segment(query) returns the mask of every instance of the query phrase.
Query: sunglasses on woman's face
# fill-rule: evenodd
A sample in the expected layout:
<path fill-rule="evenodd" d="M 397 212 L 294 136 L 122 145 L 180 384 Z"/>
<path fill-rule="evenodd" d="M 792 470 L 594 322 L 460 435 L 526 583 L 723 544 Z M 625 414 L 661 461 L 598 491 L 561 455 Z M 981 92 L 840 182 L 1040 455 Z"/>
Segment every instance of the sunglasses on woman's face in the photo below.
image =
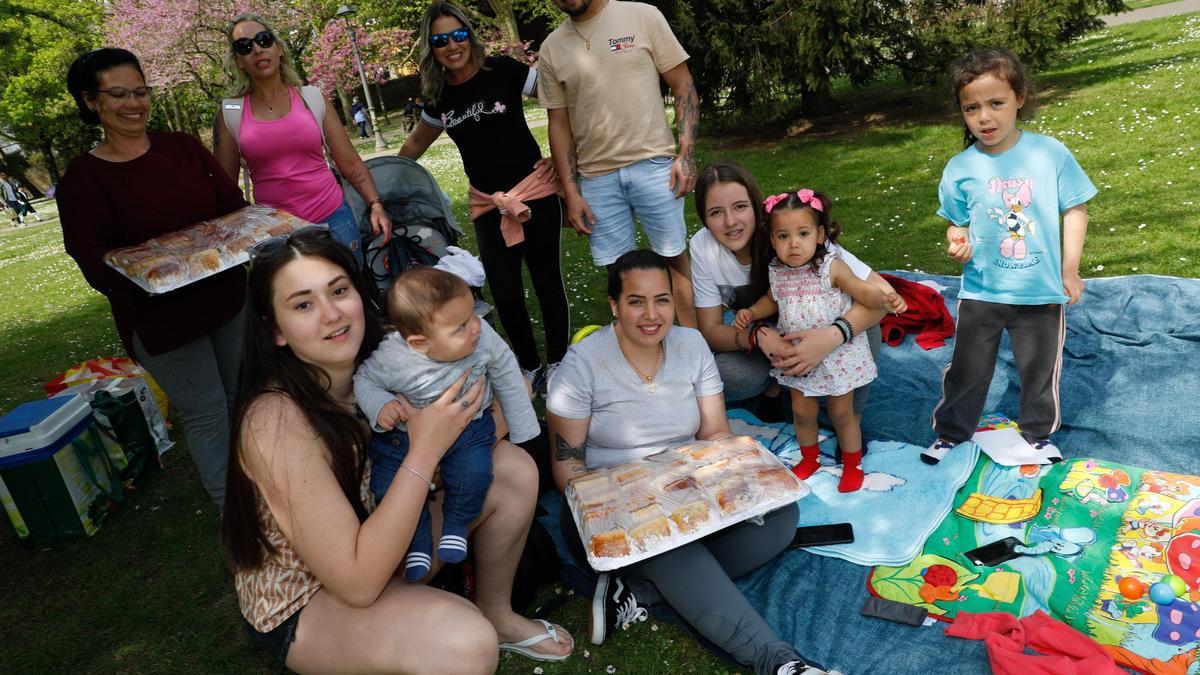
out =
<path fill-rule="evenodd" d="M 285 235 L 275 235 L 254 244 L 247 249 L 250 264 L 252 265 L 260 259 L 271 256 L 285 247 L 291 239 L 298 237 L 305 238 L 327 238 L 331 237 L 328 224 L 308 224 L 300 227 Z"/>
<path fill-rule="evenodd" d="M 429 39 L 429 44 L 434 48 L 441 48 L 447 46 L 451 38 L 456 43 L 461 43 L 465 41 L 469 38 L 470 32 L 468 28 L 461 27 L 447 33 L 430 34 Z"/>
<path fill-rule="evenodd" d="M 251 53 L 253 49 L 253 44 L 257 44 L 264 49 L 270 48 L 275 42 L 277 38 L 269 31 L 265 30 L 259 32 L 252 38 L 240 38 L 232 41 L 231 46 L 233 51 L 240 55 L 247 55 Z"/>

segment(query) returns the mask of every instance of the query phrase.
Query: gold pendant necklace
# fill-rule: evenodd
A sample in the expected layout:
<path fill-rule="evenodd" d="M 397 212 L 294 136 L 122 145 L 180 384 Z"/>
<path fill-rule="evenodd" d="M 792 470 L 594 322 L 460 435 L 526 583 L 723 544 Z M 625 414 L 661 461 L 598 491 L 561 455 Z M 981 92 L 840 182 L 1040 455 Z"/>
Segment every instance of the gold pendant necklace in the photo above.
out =
<path fill-rule="evenodd" d="M 590 38 L 595 34 L 601 25 L 602 20 L 612 0 L 608 0 L 596 19 L 597 23 L 591 32 L 585 37 L 576 27 L 573 19 L 568 19 L 573 30 L 585 43 L 585 49 L 590 50 L 591 46 Z"/>
<path fill-rule="evenodd" d="M 273 113 L 273 104 L 277 102 L 281 98 L 284 93 L 288 91 L 288 89 L 285 85 L 285 87 L 282 91 L 277 93 L 269 99 L 264 101 L 267 111 Z"/>
<path fill-rule="evenodd" d="M 643 385 L 646 391 L 652 394 L 657 392 L 657 384 L 653 381 L 660 367 L 664 349 L 661 341 L 658 345 L 659 349 L 656 355 L 656 360 L 653 373 L 650 375 L 646 375 L 629 356 L 624 349 L 620 334 L 620 329 L 614 324 L 614 331 L 619 349 L 627 362 L 635 372 L 643 381 Z"/>

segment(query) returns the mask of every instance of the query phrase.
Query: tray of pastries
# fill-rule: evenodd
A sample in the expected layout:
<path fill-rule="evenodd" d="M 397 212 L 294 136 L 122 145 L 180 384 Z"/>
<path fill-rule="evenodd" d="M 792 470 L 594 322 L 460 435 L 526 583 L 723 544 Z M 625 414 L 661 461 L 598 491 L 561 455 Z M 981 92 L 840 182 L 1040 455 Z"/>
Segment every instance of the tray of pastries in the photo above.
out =
<path fill-rule="evenodd" d="M 599 572 L 618 569 L 799 500 L 812 491 L 777 459 L 749 435 L 713 441 L 697 442 L 646 457 L 639 461 L 595 470 L 571 479 L 566 486 L 566 496 L 592 567 Z"/>
<path fill-rule="evenodd" d="M 106 263 L 149 293 L 158 294 L 170 291 L 249 261 L 248 248 L 270 236 L 284 235 L 311 223 L 276 208 L 253 204 L 218 218 L 202 222 L 162 235 L 137 245 L 115 249 L 104 255 Z"/>

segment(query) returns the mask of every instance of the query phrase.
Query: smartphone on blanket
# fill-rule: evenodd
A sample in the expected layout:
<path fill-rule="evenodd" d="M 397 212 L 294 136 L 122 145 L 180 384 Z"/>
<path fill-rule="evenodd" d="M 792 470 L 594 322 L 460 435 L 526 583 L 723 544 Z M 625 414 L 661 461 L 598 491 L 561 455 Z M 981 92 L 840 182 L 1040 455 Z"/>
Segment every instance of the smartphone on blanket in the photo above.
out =
<path fill-rule="evenodd" d="M 966 557 L 975 565 L 991 567 L 1020 556 L 1014 549 L 1024 542 L 1014 537 L 1008 537 L 965 552 Z"/>
<path fill-rule="evenodd" d="M 798 527 L 789 548 L 830 545 L 849 543 L 854 541 L 853 529 L 851 523 L 839 523 L 834 524 Z"/>

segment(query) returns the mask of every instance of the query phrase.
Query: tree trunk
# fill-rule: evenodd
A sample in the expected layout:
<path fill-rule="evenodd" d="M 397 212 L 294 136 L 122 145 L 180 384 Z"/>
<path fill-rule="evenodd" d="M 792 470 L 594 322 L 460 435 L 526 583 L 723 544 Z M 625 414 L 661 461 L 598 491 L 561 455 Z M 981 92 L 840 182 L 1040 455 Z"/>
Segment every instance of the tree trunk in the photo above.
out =
<path fill-rule="evenodd" d="M 827 79 L 822 81 L 818 87 L 814 89 L 805 84 L 801 85 L 801 112 L 806 117 L 819 117 L 831 114 L 838 110 L 838 106 L 832 95 L 831 84 Z"/>
<path fill-rule="evenodd" d="M 488 0 L 488 4 L 495 14 L 495 19 L 496 23 L 503 33 L 507 41 L 511 43 L 515 43 L 520 41 L 518 25 L 513 9 L 511 0 Z"/>
<path fill-rule="evenodd" d="M 168 118 L 168 122 L 173 131 L 182 131 L 183 129 L 177 95 L 174 86 L 168 90 L 168 99 L 170 103 L 170 110 L 171 114 Z"/>
<path fill-rule="evenodd" d="M 342 120 L 345 127 L 354 124 L 350 114 L 351 106 L 350 98 L 345 89 L 340 79 L 335 78 L 335 86 L 338 100 L 340 104 L 342 112 Z"/>
<path fill-rule="evenodd" d="M 50 139 L 44 131 L 39 131 L 39 137 L 42 154 L 44 155 L 45 166 L 50 178 L 51 185 L 56 185 L 60 180 L 60 175 L 56 160 L 54 155 L 53 146 Z"/>

